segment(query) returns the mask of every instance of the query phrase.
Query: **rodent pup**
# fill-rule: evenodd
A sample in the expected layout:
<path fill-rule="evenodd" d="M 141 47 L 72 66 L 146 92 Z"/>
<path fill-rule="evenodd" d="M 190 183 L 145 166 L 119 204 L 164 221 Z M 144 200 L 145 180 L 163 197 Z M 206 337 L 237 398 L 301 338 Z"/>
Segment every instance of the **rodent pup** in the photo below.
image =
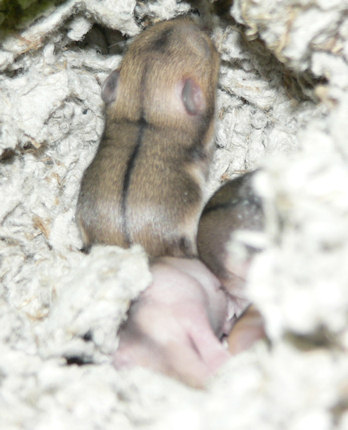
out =
<path fill-rule="evenodd" d="M 119 333 L 119 345 L 113 356 L 113 363 L 118 368 L 131 367 L 135 365 L 151 368 L 177 378 L 195 387 L 203 387 L 209 377 L 213 375 L 230 356 L 221 343 L 219 339 L 225 332 L 228 316 L 228 297 L 220 286 L 218 279 L 197 259 L 166 257 L 161 257 L 154 262 L 151 267 L 153 279 L 151 284 L 130 307 L 127 320 L 121 327 Z"/>
<path fill-rule="evenodd" d="M 120 69 L 111 73 L 102 87 L 102 97 L 107 105 L 105 132 L 95 157 L 83 176 L 77 207 L 76 218 L 86 250 L 94 243 L 102 243 L 128 247 L 135 242 L 141 244 L 150 256 L 196 256 L 196 235 L 199 218 L 202 208 L 202 189 L 207 175 L 213 148 L 212 141 L 216 90 L 219 66 L 219 56 L 211 40 L 200 28 L 189 19 L 183 17 L 153 25 L 138 36 L 130 46 L 121 63 Z"/>
<path fill-rule="evenodd" d="M 244 259 L 234 259 L 229 245 L 235 241 L 234 234 L 236 230 L 259 230 L 263 228 L 264 217 L 260 199 L 254 192 L 251 185 L 253 172 L 225 183 L 211 198 L 203 211 L 198 232 L 198 250 L 203 263 L 197 259 L 163 257 L 156 259 L 151 266 L 153 280 L 151 284 L 131 306 L 127 319 L 119 331 L 120 344 L 113 357 L 115 366 L 119 368 L 137 365 L 148 367 L 168 374 L 196 387 L 202 387 L 230 356 L 248 348 L 257 340 L 265 336 L 262 317 L 254 306 L 250 306 L 244 292 L 246 275 L 252 258 L 257 250 L 253 248 L 248 249 Z M 228 352 L 221 343 L 221 338 L 228 335 Z"/>
<path fill-rule="evenodd" d="M 198 255 L 201 260 L 217 277 L 239 307 L 241 312 L 249 305 L 245 295 L 245 286 L 246 278 L 251 261 L 258 249 L 249 246 L 245 246 L 245 254 L 242 258 L 234 253 L 230 246 L 234 239 L 235 232 L 240 230 L 259 231 L 264 230 L 264 216 L 261 199 L 252 188 L 252 181 L 256 172 L 249 172 L 224 184 L 210 199 L 203 210 L 199 223 L 197 238 Z"/>

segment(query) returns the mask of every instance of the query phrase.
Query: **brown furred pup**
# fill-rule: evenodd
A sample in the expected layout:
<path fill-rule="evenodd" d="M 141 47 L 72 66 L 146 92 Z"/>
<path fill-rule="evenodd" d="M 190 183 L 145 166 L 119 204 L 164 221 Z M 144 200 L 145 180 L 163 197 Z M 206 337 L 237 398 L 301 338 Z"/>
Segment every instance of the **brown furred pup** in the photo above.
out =
<path fill-rule="evenodd" d="M 197 244 L 199 257 L 218 278 L 223 286 L 243 310 L 248 303 L 245 294 L 245 284 L 250 262 L 258 249 L 245 245 L 245 255 L 241 256 L 234 253 L 230 246 L 234 239 L 235 233 L 241 230 L 254 231 L 262 231 L 264 227 L 264 215 L 261 200 L 252 188 L 252 182 L 255 172 L 249 172 L 235 179 L 229 181 L 219 188 L 208 202 L 203 210 L 198 227 Z"/>
<path fill-rule="evenodd" d="M 259 249 L 244 244 L 242 253 L 240 248 L 235 249 L 231 245 L 236 243 L 236 233 L 242 230 L 247 231 L 262 231 L 264 227 L 264 214 L 261 199 L 255 192 L 252 186 L 255 170 L 227 182 L 218 189 L 208 202 L 203 211 L 198 228 L 197 243 L 199 257 L 219 280 L 230 297 L 233 305 L 231 310 L 233 319 L 236 323 L 228 337 L 229 351 L 234 354 L 246 349 L 257 340 L 265 336 L 263 318 L 255 306 L 251 305 L 246 294 L 246 279 L 252 259 Z"/>
<path fill-rule="evenodd" d="M 182 17 L 158 23 L 147 29 L 132 42 L 122 61 L 119 69 L 111 73 L 102 87 L 102 97 L 107 105 L 105 131 L 95 157 L 83 176 L 77 207 L 76 218 L 86 251 L 94 242 L 128 247 L 135 243 L 141 244 L 150 256 L 196 256 L 196 236 L 199 217 L 202 209 L 202 191 L 207 175 L 213 148 L 212 142 L 215 105 L 215 97 L 219 67 L 219 56 L 210 38 L 188 18 Z"/>

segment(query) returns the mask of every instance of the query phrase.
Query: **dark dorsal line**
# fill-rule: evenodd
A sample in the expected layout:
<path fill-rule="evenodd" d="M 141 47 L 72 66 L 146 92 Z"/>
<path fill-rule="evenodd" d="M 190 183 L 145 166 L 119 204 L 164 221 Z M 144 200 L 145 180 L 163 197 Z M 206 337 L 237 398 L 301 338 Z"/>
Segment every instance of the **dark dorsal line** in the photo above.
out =
<path fill-rule="evenodd" d="M 202 216 L 204 216 L 209 213 L 220 210 L 225 210 L 229 209 L 230 210 L 239 205 L 240 203 L 240 199 L 238 198 L 236 199 L 231 201 L 227 201 L 223 203 L 216 204 L 205 208 L 202 214 Z M 249 198 L 247 199 L 248 203 L 256 206 L 261 210 L 262 210 L 262 206 L 260 200 L 256 197 L 252 197 L 254 198 Z"/>
<path fill-rule="evenodd" d="M 137 138 L 136 143 L 128 161 L 123 183 L 121 205 L 122 228 L 126 242 L 129 246 L 132 243 L 128 227 L 127 218 L 127 200 L 130 182 L 131 180 L 131 175 L 142 143 L 144 131 L 147 125 L 145 121 L 143 120 L 139 122 L 139 126 Z"/>
<path fill-rule="evenodd" d="M 205 208 L 202 214 L 202 216 L 203 216 L 209 213 L 220 210 L 232 209 L 239 204 L 239 201 L 233 202 L 229 201 L 227 202 L 218 204 L 210 206 Z"/>
<path fill-rule="evenodd" d="M 153 40 L 151 45 L 149 47 L 149 51 L 156 50 L 161 52 L 165 49 L 168 44 L 170 40 L 170 36 L 173 30 L 171 29 L 164 29 L 157 37 L 157 38 Z"/>
<path fill-rule="evenodd" d="M 127 220 L 127 201 L 129 189 L 131 178 L 138 154 L 143 141 L 143 137 L 148 124 L 146 123 L 144 108 L 145 86 L 148 69 L 147 63 L 144 68 L 140 86 L 140 108 L 141 110 L 140 119 L 136 122 L 138 126 L 138 132 L 135 144 L 132 152 L 128 160 L 125 172 L 123 183 L 121 202 L 122 229 L 126 243 L 129 247 L 132 243 L 132 242 Z"/>

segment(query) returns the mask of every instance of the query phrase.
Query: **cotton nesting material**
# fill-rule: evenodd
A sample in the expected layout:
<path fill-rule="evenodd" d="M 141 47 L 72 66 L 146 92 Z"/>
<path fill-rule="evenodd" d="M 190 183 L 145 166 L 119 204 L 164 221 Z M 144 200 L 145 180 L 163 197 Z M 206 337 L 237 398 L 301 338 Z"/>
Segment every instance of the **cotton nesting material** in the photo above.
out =
<path fill-rule="evenodd" d="M 165 19 L 190 10 L 188 3 L 169 0 L 149 4 L 133 1 L 70 1 L 50 12 L 21 35 L 4 40 L 1 50 L 0 103 L 1 133 L 1 260 L 1 384 L 0 426 L 7 429 L 82 428 L 207 429 L 256 428 L 323 429 L 348 427 L 346 350 L 348 346 L 346 285 L 347 227 L 346 155 L 348 102 L 346 94 L 348 35 L 344 3 L 298 2 L 295 11 L 291 1 L 235 1 L 231 13 L 250 37 L 260 36 L 268 50 L 259 42 L 246 43 L 241 26 L 214 19 L 214 39 L 223 59 L 217 100 L 216 150 L 207 196 L 215 190 L 221 179 L 264 165 L 254 184 L 266 203 L 267 221 L 263 252 L 255 261 L 249 276 L 248 293 L 264 314 L 271 346 L 260 343 L 252 350 L 231 359 L 205 391 L 195 391 L 165 377 L 143 369 L 119 372 L 110 365 L 110 355 L 117 344 L 116 332 L 132 300 L 151 282 L 146 257 L 141 249 L 121 250 L 114 247 L 95 247 L 88 257 L 78 251 L 81 244 L 73 217 L 81 175 L 95 153 L 103 129 L 104 117 L 99 85 L 120 62 L 121 55 L 102 56 L 94 45 L 77 46 L 95 22 L 132 37 L 140 31 L 138 23 L 147 19 Z M 316 86 L 319 104 L 306 97 L 306 89 L 301 79 L 296 83 L 287 67 L 301 73 L 304 69 L 327 79 Z M 271 51 L 286 65 L 277 63 Z"/>

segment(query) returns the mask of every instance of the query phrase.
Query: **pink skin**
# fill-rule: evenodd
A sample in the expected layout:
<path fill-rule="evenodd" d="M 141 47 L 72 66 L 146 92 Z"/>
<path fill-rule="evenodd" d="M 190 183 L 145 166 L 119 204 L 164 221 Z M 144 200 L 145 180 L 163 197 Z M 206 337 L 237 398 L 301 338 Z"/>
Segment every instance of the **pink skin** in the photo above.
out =
<path fill-rule="evenodd" d="M 249 307 L 238 320 L 229 320 L 230 309 L 239 315 L 245 307 L 245 301 L 232 300 L 221 287 L 219 281 L 200 260 L 168 257 L 162 257 L 152 265 L 153 282 L 142 294 L 138 300 L 131 306 L 127 321 L 121 328 L 119 335 L 120 339 L 119 346 L 114 355 L 114 364 L 118 369 L 137 365 L 153 369 L 177 378 L 190 385 L 199 388 L 203 387 L 207 381 L 228 359 L 230 354 L 236 354 L 250 347 L 253 343 L 264 335 L 261 316 L 253 306 Z M 228 351 L 219 340 L 228 333 Z"/>
<path fill-rule="evenodd" d="M 199 260 L 165 257 L 160 259 L 152 266 L 153 282 L 143 293 L 137 302 L 132 305 L 127 322 L 120 330 L 120 341 L 119 346 L 114 356 L 114 363 L 117 368 L 138 365 L 151 368 L 175 377 L 195 387 L 202 387 L 210 376 L 229 358 L 229 354 L 219 340 L 226 331 L 228 324 L 228 313 L 227 298 L 218 280 Z"/>
<path fill-rule="evenodd" d="M 196 259 L 189 259 L 169 257 L 164 257 L 157 260 L 151 267 L 153 282 L 131 306 L 127 321 L 121 328 L 119 334 L 120 339 L 119 346 L 114 355 L 114 364 L 118 369 L 137 365 L 153 369 L 174 377 L 194 387 L 202 388 L 210 377 L 224 364 L 229 357 L 250 348 L 256 341 L 265 336 L 262 317 L 253 305 L 248 307 L 248 300 L 231 296 L 221 287 L 221 283 L 203 263 Z M 240 288 L 243 284 L 243 278 L 237 277 L 229 280 L 228 286 L 232 288 L 237 280 Z M 221 338 L 228 334 L 228 351 L 221 342 Z"/>

